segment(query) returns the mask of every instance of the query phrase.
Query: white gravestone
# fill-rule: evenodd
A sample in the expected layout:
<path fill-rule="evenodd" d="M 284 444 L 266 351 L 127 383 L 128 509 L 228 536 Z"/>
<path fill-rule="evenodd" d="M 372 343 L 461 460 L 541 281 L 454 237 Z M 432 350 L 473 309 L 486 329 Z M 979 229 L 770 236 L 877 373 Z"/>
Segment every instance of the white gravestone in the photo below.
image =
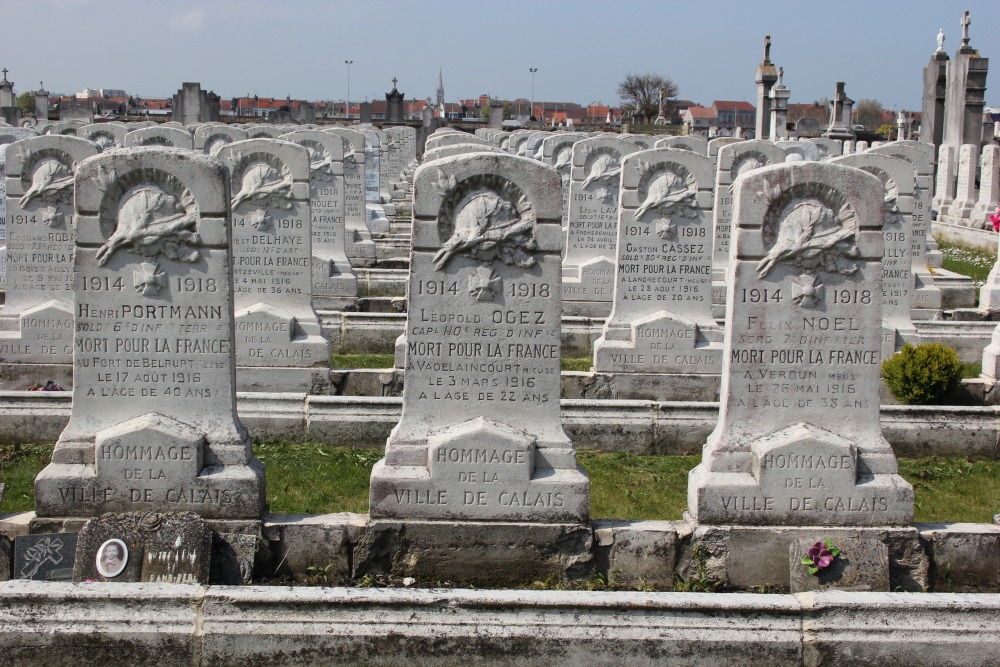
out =
<path fill-rule="evenodd" d="M 594 348 L 594 367 L 597 372 L 660 374 L 720 375 L 722 331 L 712 318 L 712 190 L 714 181 L 710 159 L 685 150 L 653 149 L 626 156 L 622 162 L 622 186 L 618 230 L 614 299 L 611 313 Z"/>
<path fill-rule="evenodd" d="M 365 161 L 365 142 L 364 135 L 352 130 L 341 128 L 328 128 L 322 132 L 341 138 L 344 156 L 343 165 L 345 232 L 345 251 L 349 260 L 354 259 L 360 264 L 368 263 L 376 258 L 376 248 L 369 229 L 365 223 L 366 212 L 365 207 L 364 175 Z"/>
<path fill-rule="evenodd" d="M 88 124 L 77 130 L 77 136 L 83 138 L 91 140 L 101 146 L 102 151 L 123 147 L 125 136 L 127 129 L 124 124 L 111 123 Z"/>
<path fill-rule="evenodd" d="M 726 294 L 725 275 L 729 260 L 733 210 L 733 184 L 738 176 L 767 165 L 784 163 L 785 153 L 771 142 L 764 140 L 749 140 L 727 145 L 720 148 L 717 160 L 714 195 L 715 199 L 713 210 L 713 303 L 721 307 L 725 302 Z"/>
<path fill-rule="evenodd" d="M 540 521 L 582 521 L 588 517 L 589 481 L 576 463 L 575 451 L 560 422 L 560 313 L 559 280 L 561 238 L 558 176 L 551 168 L 529 159 L 501 154 L 485 153 L 454 156 L 422 166 L 415 172 L 415 199 L 406 332 L 406 377 L 401 418 L 387 441 L 385 457 L 371 472 L 371 517 Z"/>
<path fill-rule="evenodd" d="M 961 226 L 970 226 L 979 227 L 971 219 L 971 214 L 975 206 L 977 198 L 976 181 L 977 168 L 979 163 L 978 146 L 970 144 L 965 144 L 960 148 L 954 199 L 944 212 L 943 217 L 944 222 Z"/>
<path fill-rule="evenodd" d="M 939 220 L 947 215 L 949 209 L 955 198 L 956 166 L 953 147 L 943 144 L 938 147 L 938 158 L 932 207 L 938 212 Z"/>
<path fill-rule="evenodd" d="M 528 138 L 535 130 L 515 130 L 509 137 L 506 150 L 511 154 L 523 156 L 524 152 L 524 145 Z"/>
<path fill-rule="evenodd" d="M 193 149 L 214 156 L 222 146 L 236 141 L 240 141 L 250 138 L 245 130 L 221 124 L 210 124 L 200 126 L 194 131 L 193 142 Z"/>
<path fill-rule="evenodd" d="M 562 290 L 564 314 L 603 317 L 610 312 L 613 293 L 618 216 L 621 161 L 625 156 L 638 151 L 638 146 L 623 139 L 602 136 L 584 139 L 573 144 L 570 190 L 570 207 L 563 272 Z"/>
<path fill-rule="evenodd" d="M 76 249 L 73 260 L 75 300 L 74 368 L 75 382 L 70 419 L 53 450 L 52 461 L 35 479 L 35 512 L 40 516 L 96 516 L 106 512 L 159 512 L 189 510 L 211 519 L 259 519 L 264 509 L 264 469 L 251 453 L 251 440 L 237 416 L 234 377 L 232 264 L 230 254 L 230 215 L 226 167 L 216 159 L 179 149 L 153 147 L 112 151 L 79 164 L 76 179 Z"/>
<path fill-rule="evenodd" d="M 216 156 L 229 168 L 231 174 L 233 271 L 236 334 L 235 349 L 240 387 L 247 391 L 302 391 L 312 385 L 311 374 L 302 370 L 316 369 L 320 373 L 329 368 L 329 347 L 312 304 L 312 270 L 315 263 L 311 230 L 309 153 L 305 148 L 294 143 L 272 139 L 250 139 L 221 146 Z"/>
<path fill-rule="evenodd" d="M 165 126 L 155 126 L 133 130 L 126 133 L 124 146 L 128 147 L 145 146 L 163 146 L 193 150 L 193 136 L 188 130 L 177 127 Z"/>
<path fill-rule="evenodd" d="M 6 146 L 6 274 L 6 302 L 0 309 L 0 362 L 11 365 L 6 374 L 11 389 L 23 389 L 36 380 L 52 380 L 67 386 L 71 381 L 73 317 L 73 175 L 80 162 L 101 152 L 96 143 L 73 136 L 45 135 L 22 140 Z M 49 375 L 43 378 L 29 377 L 33 368 Z"/>
<path fill-rule="evenodd" d="M 821 159 L 825 159 L 835 157 L 839 157 L 842 153 L 842 143 L 840 140 L 824 138 L 811 138 L 808 140 L 817 147 L 821 155 Z"/>
<path fill-rule="evenodd" d="M 425 152 L 423 162 L 424 163 L 450 156 L 471 153 L 494 152 L 500 152 L 491 147 L 476 143 L 460 143 L 441 146 Z"/>
<path fill-rule="evenodd" d="M 654 148 L 670 148 L 688 150 L 703 155 L 708 155 L 708 141 L 702 137 L 697 135 L 688 135 L 684 136 L 673 136 L 657 140 L 654 144 Z"/>
<path fill-rule="evenodd" d="M 995 144 L 983 146 L 980 161 L 980 183 L 979 196 L 971 215 L 971 227 L 992 230 L 992 224 L 989 220 L 989 216 L 993 214 L 1000 203 L 1000 147 Z"/>
<path fill-rule="evenodd" d="M 827 163 L 801 162 L 767 167 L 742 176 L 735 182 L 735 231 L 732 260 L 727 273 L 728 298 L 719 423 L 704 447 L 702 463 L 689 474 L 688 510 L 693 521 L 708 524 L 791 525 L 906 525 L 913 519 L 913 488 L 898 475 L 895 455 L 880 431 L 879 409 L 883 224 L 883 188 L 877 177 L 857 169 Z"/>
<path fill-rule="evenodd" d="M 883 298 L 882 303 L 883 336 L 882 347 L 883 359 L 890 357 L 902 348 L 905 343 L 919 344 L 919 337 L 911 319 L 911 301 L 915 284 L 912 255 L 913 240 L 912 223 L 914 204 L 914 188 L 916 173 L 912 164 L 899 158 L 868 151 L 838 158 L 829 162 L 864 170 L 878 177 L 883 186 L 884 196 Z"/>
<path fill-rule="evenodd" d="M 542 162 L 555 168 L 560 175 L 563 207 L 562 224 L 564 231 L 568 225 L 570 184 L 572 161 L 572 146 L 587 136 L 579 133 L 559 133 L 545 137 L 541 145 L 542 153 Z"/>
<path fill-rule="evenodd" d="M 381 140 L 379 134 L 370 128 L 359 129 L 365 139 L 365 196 L 367 202 L 379 203 L 380 181 L 380 168 Z M 372 232 L 380 231 L 372 228 Z"/>
<path fill-rule="evenodd" d="M 940 267 L 942 257 L 933 238 L 930 234 L 931 198 L 933 186 L 933 146 L 915 141 L 906 141 L 889 142 L 880 147 L 868 151 L 872 153 L 889 155 L 909 161 L 916 171 L 916 179 L 914 191 L 914 209 L 912 221 L 912 245 L 913 269 L 916 280 L 913 299 L 911 300 L 912 308 L 918 311 L 935 312 L 942 307 L 942 299 L 940 289 L 935 283 L 934 277 L 928 266 Z"/>

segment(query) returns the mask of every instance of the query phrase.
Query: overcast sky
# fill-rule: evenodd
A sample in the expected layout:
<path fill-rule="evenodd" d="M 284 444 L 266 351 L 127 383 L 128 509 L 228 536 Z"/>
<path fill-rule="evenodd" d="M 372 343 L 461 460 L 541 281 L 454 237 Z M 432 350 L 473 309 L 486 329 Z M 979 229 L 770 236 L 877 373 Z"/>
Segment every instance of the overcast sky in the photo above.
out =
<path fill-rule="evenodd" d="M 346 60 L 350 60 L 350 98 L 382 98 L 396 76 L 407 99 L 434 97 L 440 66 L 448 102 L 484 94 L 509 99 L 532 97 L 531 67 L 536 67 L 535 100 L 617 103 L 616 86 L 626 72 L 655 72 L 672 78 L 679 85 L 679 97 L 708 105 L 714 99 L 755 101 L 754 77 L 765 33 L 772 34 L 772 61 L 783 67 L 792 102 L 810 102 L 833 93 L 837 80 L 846 81 L 849 97 L 878 99 L 888 108 L 920 109 L 923 68 L 936 47 L 937 29 L 944 28 L 949 55 L 960 45 L 962 10 L 972 11 L 971 42 L 986 57 L 1000 56 L 1000 0 L 739 0 L 617 0 L 201 0 L 0 0 L 3 34 L 0 44 L 0 67 L 6 67 L 18 93 L 36 89 L 40 80 L 51 92 L 70 93 L 87 87 L 123 89 L 147 98 L 171 96 L 183 81 L 198 81 L 226 98 L 245 94 L 310 99 L 344 99 L 348 92 Z M 1000 70 L 990 74 L 987 104 L 1000 107 Z"/>

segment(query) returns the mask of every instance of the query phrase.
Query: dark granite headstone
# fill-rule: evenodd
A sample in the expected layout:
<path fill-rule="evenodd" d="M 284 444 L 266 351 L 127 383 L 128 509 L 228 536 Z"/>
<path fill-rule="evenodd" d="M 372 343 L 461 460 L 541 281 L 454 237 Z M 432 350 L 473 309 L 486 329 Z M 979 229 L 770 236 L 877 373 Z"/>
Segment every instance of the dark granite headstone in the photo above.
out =
<path fill-rule="evenodd" d="M 80 535 L 73 575 L 74 582 L 88 580 L 126 582 L 150 581 L 172 583 L 207 583 L 211 558 L 212 534 L 202 519 L 196 514 L 189 512 L 172 513 L 139 513 L 105 514 L 86 523 Z M 125 547 L 127 553 L 123 555 L 116 545 Z M 116 561 L 121 558 L 125 559 L 124 568 Z"/>
<path fill-rule="evenodd" d="M 56 533 L 29 535 L 16 537 L 14 543 L 14 559 L 13 578 L 52 581 L 68 581 L 72 579 L 78 534 L 74 533 Z"/>

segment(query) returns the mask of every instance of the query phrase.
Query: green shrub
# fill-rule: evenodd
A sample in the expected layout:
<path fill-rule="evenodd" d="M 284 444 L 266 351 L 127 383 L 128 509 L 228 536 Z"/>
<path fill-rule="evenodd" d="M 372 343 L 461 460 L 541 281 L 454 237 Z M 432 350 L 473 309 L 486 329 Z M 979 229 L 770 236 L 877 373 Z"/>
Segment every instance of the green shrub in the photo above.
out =
<path fill-rule="evenodd" d="M 955 349 L 936 343 L 915 345 L 905 344 L 900 352 L 882 362 L 881 376 L 896 399 L 905 404 L 930 404 L 940 400 L 958 387 L 963 373 L 963 366 Z"/>

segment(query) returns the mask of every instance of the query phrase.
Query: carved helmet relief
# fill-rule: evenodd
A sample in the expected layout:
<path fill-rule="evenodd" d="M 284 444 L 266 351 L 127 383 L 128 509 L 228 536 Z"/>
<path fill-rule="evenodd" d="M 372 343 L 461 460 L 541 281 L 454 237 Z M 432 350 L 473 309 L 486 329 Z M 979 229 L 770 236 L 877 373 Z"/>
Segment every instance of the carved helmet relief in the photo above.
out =
<path fill-rule="evenodd" d="M 749 171 L 768 165 L 770 161 L 766 156 L 761 153 L 754 151 L 747 151 L 738 155 L 734 161 L 731 171 L 732 180 L 734 180 L 739 176 Z"/>
<path fill-rule="evenodd" d="M 197 231 L 199 215 L 193 196 L 179 180 L 169 174 L 151 169 L 137 170 L 120 178 L 110 169 L 98 173 L 98 187 L 104 191 L 100 214 L 102 230 L 106 233 L 113 229 L 107 240 L 97 251 L 95 256 L 99 266 L 103 266 L 120 250 L 126 250 L 145 258 L 153 258 L 162 255 L 172 260 L 190 263 L 200 260 L 199 246 L 201 241 Z M 149 280 L 156 282 L 161 274 L 155 264 L 144 266 L 143 273 L 149 275 Z M 139 291 L 144 294 L 152 293 L 148 287 Z"/>
<path fill-rule="evenodd" d="M 288 168 L 272 155 L 259 153 L 246 155 L 235 152 L 232 156 L 234 181 L 240 177 L 240 189 L 232 199 L 231 206 L 234 211 L 243 203 L 252 203 L 261 206 L 273 206 L 287 210 L 292 208 L 291 197 L 292 180 Z"/>
<path fill-rule="evenodd" d="M 99 145 L 104 150 L 114 148 L 118 146 L 117 142 L 114 136 L 105 132 L 96 132 L 91 135 L 90 139 Z"/>
<path fill-rule="evenodd" d="M 584 171 L 587 175 L 580 187 L 585 188 L 594 183 L 609 185 L 620 175 L 620 153 L 614 149 L 609 147 L 588 148 L 584 152 L 585 167 Z"/>
<path fill-rule="evenodd" d="M 321 144 L 315 141 L 309 140 L 298 142 L 307 149 L 310 166 L 310 181 L 333 181 L 333 177 L 332 160 L 329 151 Z"/>
<path fill-rule="evenodd" d="M 776 264 L 786 262 L 802 269 L 806 274 L 813 275 L 820 271 L 838 274 L 851 274 L 858 270 L 857 219 L 853 211 L 840 194 L 828 186 L 814 182 L 795 186 L 786 191 L 779 184 L 756 194 L 770 201 L 761 230 L 764 246 L 770 249 L 757 266 L 757 278 L 764 278 Z"/>
<path fill-rule="evenodd" d="M 141 146 L 162 146 L 173 147 L 173 143 L 167 138 L 159 135 L 155 135 L 146 138 L 141 141 Z"/>
<path fill-rule="evenodd" d="M 27 157 L 22 173 L 22 180 L 26 189 L 18 203 L 21 208 L 25 208 L 33 201 L 43 202 L 49 204 L 70 204 L 72 200 L 73 182 L 73 171 L 70 160 L 63 156 L 54 154 L 50 151 L 40 151 Z"/>
<path fill-rule="evenodd" d="M 441 191 L 445 195 L 438 218 L 439 232 L 444 240 L 441 248 L 434 256 L 435 268 L 442 270 L 454 255 L 461 253 L 475 260 L 486 263 L 498 260 L 505 264 L 528 268 L 535 265 L 535 259 L 530 253 L 537 248 L 534 235 L 535 215 L 527 199 L 517 186 L 501 177 L 493 175 L 481 175 L 456 183 L 446 180 L 452 187 Z"/>
<path fill-rule="evenodd" d="M 694 218 L 697 214 L 695 206 L 696 186 L 693 178 L 682 165 L 662 163 L 653 166 L 649 162 L 638 160 L 637 165 L 640 176 L 638 195 L 642 201 L 636 210 L 634 218 L 638 223 L 648 212 L 654 212 L 666 217 L 666 223 L 670 225 L 672 217 Z"/>

